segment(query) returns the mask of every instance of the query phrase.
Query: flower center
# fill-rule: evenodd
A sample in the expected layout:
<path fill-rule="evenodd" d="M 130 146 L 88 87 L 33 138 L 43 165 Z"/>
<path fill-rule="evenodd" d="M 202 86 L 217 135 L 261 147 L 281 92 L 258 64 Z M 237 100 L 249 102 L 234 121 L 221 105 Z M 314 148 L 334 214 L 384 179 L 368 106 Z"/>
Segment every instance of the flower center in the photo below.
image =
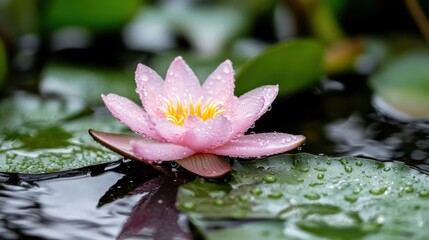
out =
<path fill-rule="evenodd" d="M 224 112 L 225 110 L 221 108 L 221 102 L 213 102 L 211 98 L 209 98 L 204 101 L 204 98 L 201 96 L 196 103 L 195 103 L 191 97 L 187 100 L 182 101 L 177 95 L 175 98 L 170 97 L 168 98 L 164 98 L 165 106 L 159 108 L 165 115 L 166 119 L 175 124 L 181 127 L 188 116 L 196 116 L 200 118 L 204 121 L 208 120 Z"/>

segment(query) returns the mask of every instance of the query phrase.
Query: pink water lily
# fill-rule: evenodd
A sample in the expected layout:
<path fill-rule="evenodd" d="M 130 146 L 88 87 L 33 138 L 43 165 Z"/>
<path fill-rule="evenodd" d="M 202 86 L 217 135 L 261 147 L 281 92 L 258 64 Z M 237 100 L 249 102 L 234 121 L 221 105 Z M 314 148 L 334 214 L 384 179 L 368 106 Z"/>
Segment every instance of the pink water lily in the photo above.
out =
<path fill-rule="evenodd" d="M 90 130 L 91 135 L 98 141 L 128 157 L 148 162 L 175 161 L 185 168 L 199 175 L 210 177 L 220 176 L 231 170 L 231 165 L 220 156 L 226 156 L 244 158 L 252 158 L 281 153 L 295 148 L 301 145 L 305 140 L 305 136 L 274 132 L 245 135 L 246 131 L 266 112 L 277 95 L 278 91 L 278 85 L 262 86 L 246 93 L 238 98 L 234 94 L 234 72 L 231 61 L 227 60 L 218 66 L 202 85 L 193 72 L 181 57 L 176 57 L 169 67 L 165 81 L 153 70 L 145 65 L 139 64 L 136 71 L 135 79 L 137 86 L 136 91 L 139 95 L 143 108 L 128 99 L 112 93 L 102 96 L 103 101 L 112 114 L 140 136 L 97 132 Z"/>

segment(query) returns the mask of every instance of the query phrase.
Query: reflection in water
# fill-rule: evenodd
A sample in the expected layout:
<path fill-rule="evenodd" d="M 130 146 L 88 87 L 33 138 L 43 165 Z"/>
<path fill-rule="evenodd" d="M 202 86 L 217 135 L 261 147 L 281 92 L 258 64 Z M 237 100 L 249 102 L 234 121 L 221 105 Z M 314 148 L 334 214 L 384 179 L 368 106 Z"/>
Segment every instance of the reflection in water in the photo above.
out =
<path fill-rule="evenodd" d="M 96 206 L 99 199 L 107 189 L 117 181 L 123 174 L 108 172 L 96 177 L 90 177 L 44 181 L 37 183 L 38 187 L 24 183 L 19 186 L 0 184 L 0 236 L 4 239 L 96 239 L 114 239 L 131 212 L 132 208 L 140 199 L 141 195 L 130 195 L 97 209 Z"/>
<path fill-rule="evenodd" d="M 399 122 L 374 113 L 367 117 L 363 117 L 359 114 L 352 114 L 349 118 L 337 120 L 325 126 L 326 135 L 331 141 L 335 142 L 335 150 L 338 155 L 347 155 L 368 157 L 380 160 L 399 160 L 417 168 L 423 172 L 429 173 L 429 123 L 421 121 L 403 122 Z"/>

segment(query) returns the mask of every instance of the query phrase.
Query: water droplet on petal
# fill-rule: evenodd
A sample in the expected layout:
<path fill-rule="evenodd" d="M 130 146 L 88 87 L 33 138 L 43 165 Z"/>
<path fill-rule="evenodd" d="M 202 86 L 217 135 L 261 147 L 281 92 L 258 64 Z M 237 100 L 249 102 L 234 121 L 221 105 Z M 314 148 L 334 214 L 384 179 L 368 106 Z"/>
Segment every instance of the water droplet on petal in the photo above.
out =
<path fill-rule="evenodd" d="M 149 77 L 145 74 L 143 75 L 141 75 L 141 80 L 144 81 L 148 81 Z"/>
<path fill-rule="evenodd" d="M 227 74 L 231 72 L 230 71 L 228 67 L 226 66 L 223 67 L 223 72 Z"/>

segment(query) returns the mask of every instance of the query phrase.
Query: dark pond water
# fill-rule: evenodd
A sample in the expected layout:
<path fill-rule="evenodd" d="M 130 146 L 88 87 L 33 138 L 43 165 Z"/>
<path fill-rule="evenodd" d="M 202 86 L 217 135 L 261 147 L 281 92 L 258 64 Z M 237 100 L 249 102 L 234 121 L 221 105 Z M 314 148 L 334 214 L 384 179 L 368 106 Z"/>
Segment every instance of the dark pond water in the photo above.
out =
<path fill-rule="evenodd" d="M 135 188 L 141 183 L 144 172 L 140 164 L 121 160 L 117 163 L 57 175 L 45 176 L 46 180 L 24 175 L 1 175 L 3 182 L 0 186 L 0 239 L 113 239 L 122 231 L 134 208 L 145 195 L 144 191 L 128 194 L 121 192 L 120 188 Z M 253 132 L 270 131 L 286 132 L 307 135 L 307 143 L 299 151 L 335 156 L 342 155 L 362 156 L 383 161 L 397 160 L 402 161 L 425 173 L 429 173 L 429 124 L 424 122 L 400 122 L 386 117 L 373 107 L 371 94 L 367 87 L 363 76 L 343 76 L 340 81 L 326 79 L 321 85 L 288 98 L 277 99 L 268 113 L 257 122 Z M 152 234 L 150 228 L 139 235 L 131 239 L 149 239 Z M 180 218 L 181 224 L 186 225 L 186 221 Z"/>

